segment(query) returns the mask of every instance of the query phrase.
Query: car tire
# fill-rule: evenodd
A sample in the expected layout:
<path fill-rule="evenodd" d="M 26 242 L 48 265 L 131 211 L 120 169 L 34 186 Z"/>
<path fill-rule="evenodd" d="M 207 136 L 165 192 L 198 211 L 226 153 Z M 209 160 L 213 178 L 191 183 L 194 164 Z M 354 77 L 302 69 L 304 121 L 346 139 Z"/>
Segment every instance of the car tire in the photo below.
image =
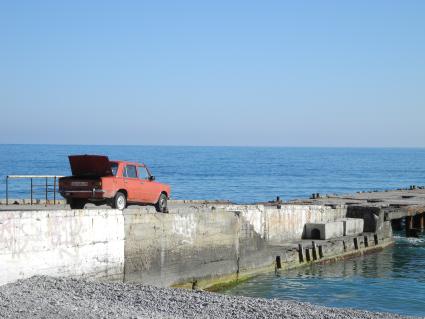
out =
<path fill-rule="evenodd" d="M 69 202 L 71 210 L 72 209 L 83 209 L 86 203 L 86 201 L 79 199 L 71 199 Z"/>
<path fill-rule="evenodd" d="M 162 193 L 161 194 L 158 200 L 158 201 L 155 205 L 156 210 L 157 212 L 168 213 L 167 201 L 167 197 L 166 194 Z"/>
<path fill-rule="evenodd" d="M 122 210 L 126 208 L 127 206 L 127 200 L 125 194 L 121 192 L 117 192 L 113 200 L 112 207 L 113 208 Z"/>

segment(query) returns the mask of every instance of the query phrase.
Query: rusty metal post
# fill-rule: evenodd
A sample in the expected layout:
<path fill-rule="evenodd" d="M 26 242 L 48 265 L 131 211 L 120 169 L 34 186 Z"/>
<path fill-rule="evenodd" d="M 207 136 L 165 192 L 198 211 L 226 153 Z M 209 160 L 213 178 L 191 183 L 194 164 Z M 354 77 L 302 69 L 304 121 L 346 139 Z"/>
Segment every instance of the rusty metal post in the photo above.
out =
<path fill-rule="evenodd" d="M 368 235 L 364 236 L 364 244 L 365 248 L 369 246 L 368 236 L 366 236 Z"/>
<path fill-rule="evenodd" d="M 30 182 L 31 191 L 30 189 L 31 196 L 30 194 L 31 201 L 31 205 L 33 205 L 33 178 L 32 179 L 31 177 Z"/>
<path fill-rule="evenodd" d="M 405 227 L 406 237 L 412 237 L 413 233 L 413 217 L 411 216 L 406 216 L 405 223 Z"/>
<path fill-rule="evenodd" d="M 304 262 L 303 249 L 303 248 L 302 244 L 298 244 L 298 248 L 299 260 L 300 263 Z"/>
<path fill-rule="evenodd" d="M 320 259 L 324 258 L 323 250 L 323 246 L 321 245 L 318 246 L 319 250 L 319 257 Z"/>
<path fill-rule="evenodd" d="M 47 207 L 48 195 L 48 179 L 46 176 L 45 181 L 45 204 Z"/>
<path fill-rule="evenodd" d="M 318 259 L 317 257 L 316 244 L 313 240 L 312 242 L 312 254 L 313 260 L 317 260 Z"/>
<path fill-rule="evenodd" d="M 8 205 L 8 184 L 9 176 L 6 176 L 6 205 Z"/>
<path fill-rule="evenodd" d="M 306 261 L 309 262 L 311 261 L 310 252 L 308 248 L 306 248 L 305 251 L 306 257 Z"/>
<path fill-rule="evenodd" d="M 56 205 L 56 175 L 54 178 L 54 190 L 53 194 L 54 198 L 54 205 Z"/>

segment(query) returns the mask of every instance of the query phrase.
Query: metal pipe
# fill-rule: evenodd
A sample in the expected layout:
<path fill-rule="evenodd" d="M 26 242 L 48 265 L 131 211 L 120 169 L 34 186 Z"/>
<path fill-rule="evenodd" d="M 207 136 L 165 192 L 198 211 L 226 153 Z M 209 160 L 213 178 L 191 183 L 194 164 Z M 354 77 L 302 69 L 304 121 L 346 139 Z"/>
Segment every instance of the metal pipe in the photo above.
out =
<path fill-rule="evenodd" d="M 8 205 L 8 182 L 9 176 L 6 176 L 6 205 Z"/>
<path fill-rule="evenodd" d="M 54 178 L 54 189 L 53 194 L 54 192 L 53 196 L 54 194 L 54 206 L 56 203 L 56 175 Z"/>
<path fill-rule="evenodd" d="M 31 189 L 31 206 L 33 203 L 33 178 L 30 179 Z"/>
<path fill-rule="evenodd" d="M 45 181 L 45 205 L 47 205 L 48 197 L 48 179 L 46 176 Z"/>
<path fill-rule="evenodd" d="M 48 197 L 48 193 L 52 190 L 49 190 L 49 188 L 48 179 L 53 178 L 54 180 L 54 203 L 56 203 L 56 189 L 58 185 L 58 178 L 62 177 L 64 176 L 58 175 L 7 175 L 6 178 L 6 205 L 9 205 L 9 180 L 14 179 L 30 179 L 31 190 L 31 205 L 35 204 L 34 203 L 34 186 L 37 190 L 37 187 L 43 187 L 43 185 L 39 184 L 34 184 L 34 179 L 45 179 L 45 195 L 46 203 L 47 205 Z"/>

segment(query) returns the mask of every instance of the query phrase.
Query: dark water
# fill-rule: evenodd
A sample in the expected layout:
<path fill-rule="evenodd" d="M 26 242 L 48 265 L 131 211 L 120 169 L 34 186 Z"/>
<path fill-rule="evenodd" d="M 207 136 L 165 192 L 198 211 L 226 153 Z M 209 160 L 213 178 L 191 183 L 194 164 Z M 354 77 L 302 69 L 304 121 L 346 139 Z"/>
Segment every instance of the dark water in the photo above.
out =
<path fill-rule="evenodd" d="M 395 246 L 378 253 L 352 259 L 328 265 L 316 265 L 306 268 L 284 272 L 277 276 L 273 274 L 261 275 L 248 282 L 243 283 L 226 292 L 227 294 L 269 298 L 288 299 L 335 307 L 348 307 L 376 311 L 391 312 L 415 316 L 425 316 L 425 238 L 406 238 L 397 235 Z"/>
<path fill-rule="evenodd" d="M 225 199 L 240 203 L 270 200 L 278 195 L 285 199 L 308 197 L 313 193 L 347 193 L 365 190 L 382 190 L 425 184 L 425 149 L 276 148 L 208 147 L 111 146 L 17 145 L 0 145 L 0 198 L 5 197 L 5 176 L 15 174 L 35 174 L 66 175 L 70 173 L 67 154 L 104 154 L 116 159 L 143 162 L 150 166 L 159 181 L 168 182 L 172 187 L 172 197 L 178 199 Z M 335 264 L 324 267 L 320 266 L 284 273 L 279 278 L 271 274 L 258 277 L 227 292 L 234 294 L 309 301 L 318 304 L 342 307 L 351 307 L 416 315 L 425 315 L 425 239 L 408 240 L 398 237 L 396 246 L 380 253 Z M 11 197 L 29 198 L 29 182 L 11 182 Z M 43 198 L 44 194 L 38 194 L 37 198 Z"/>
<path fill-rule="evenodd" d="M 170 183 L 172 187 L 172 197 L 179 199 L 225 199 L 237 202 L 250 202 L 272 200 L 278 195 L 285 199 L 307 197 L 314 193 L 347 193 L 356 191 L 377 189 L 381 190 L 404 187 L 414 184 L 420 185 L 425 184 L 425 149 L 387 149 L 301 148 L 189 147 L 135 146 L 75 146 L 53 145 L 0 145 L 0 198 L 5 196 L 5 176 L 16 174 L 37 174 L 66 175 L 70 173 L 67 157 L 70 154 L 104 154 L 116 159 L 143 162 L 150 166 L 159 181 Z M 28 183 L 13 181 L 11 185 L 12 197 L 29 197 Z"/>

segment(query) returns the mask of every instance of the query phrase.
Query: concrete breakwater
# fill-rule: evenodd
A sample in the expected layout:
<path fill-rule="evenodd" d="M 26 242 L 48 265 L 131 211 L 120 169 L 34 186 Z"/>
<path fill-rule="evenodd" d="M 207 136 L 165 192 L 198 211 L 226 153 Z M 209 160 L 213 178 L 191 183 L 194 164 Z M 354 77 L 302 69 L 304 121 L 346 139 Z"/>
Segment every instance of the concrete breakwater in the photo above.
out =
<path fill-rule="evenodd" d="M 180 202 L 172 203 L 169 214 L 161 214 L 148 207 L 131 208 L 123 211 L 107 209 L 87 209 L 83 210 L 53 209 L 33 210 L 27 206 L 8 208 L 3 206 L 0 216 L 0 285 L 36 275 L 94 278 L 140 282 L 160 286 L 176 286 L 206 288 L 212 289 L 224 283 L 230 283 L 247 278 L 259 272 L 302 266 L 314 262 L 325 262 L 382 248 L 392 243 L 391 216 L 401 218 L 412 218 L 413 211 L 418 216 L 423 216 L 420 205 L 392 206 L 390 215 L 384 200 L 378 204 L 358 201 L 354 204 L 345 202 L 340 198 L 336 204 L 334 197 L 330 203 L 323 200 L 307 203 L 270 203 L 254 205 L 237 205 L 221 203 Z M 357 218 L 353 224 L 349 222 L 352 217 Z M 374 197 L 382 193 L 369 193 Z"/>

